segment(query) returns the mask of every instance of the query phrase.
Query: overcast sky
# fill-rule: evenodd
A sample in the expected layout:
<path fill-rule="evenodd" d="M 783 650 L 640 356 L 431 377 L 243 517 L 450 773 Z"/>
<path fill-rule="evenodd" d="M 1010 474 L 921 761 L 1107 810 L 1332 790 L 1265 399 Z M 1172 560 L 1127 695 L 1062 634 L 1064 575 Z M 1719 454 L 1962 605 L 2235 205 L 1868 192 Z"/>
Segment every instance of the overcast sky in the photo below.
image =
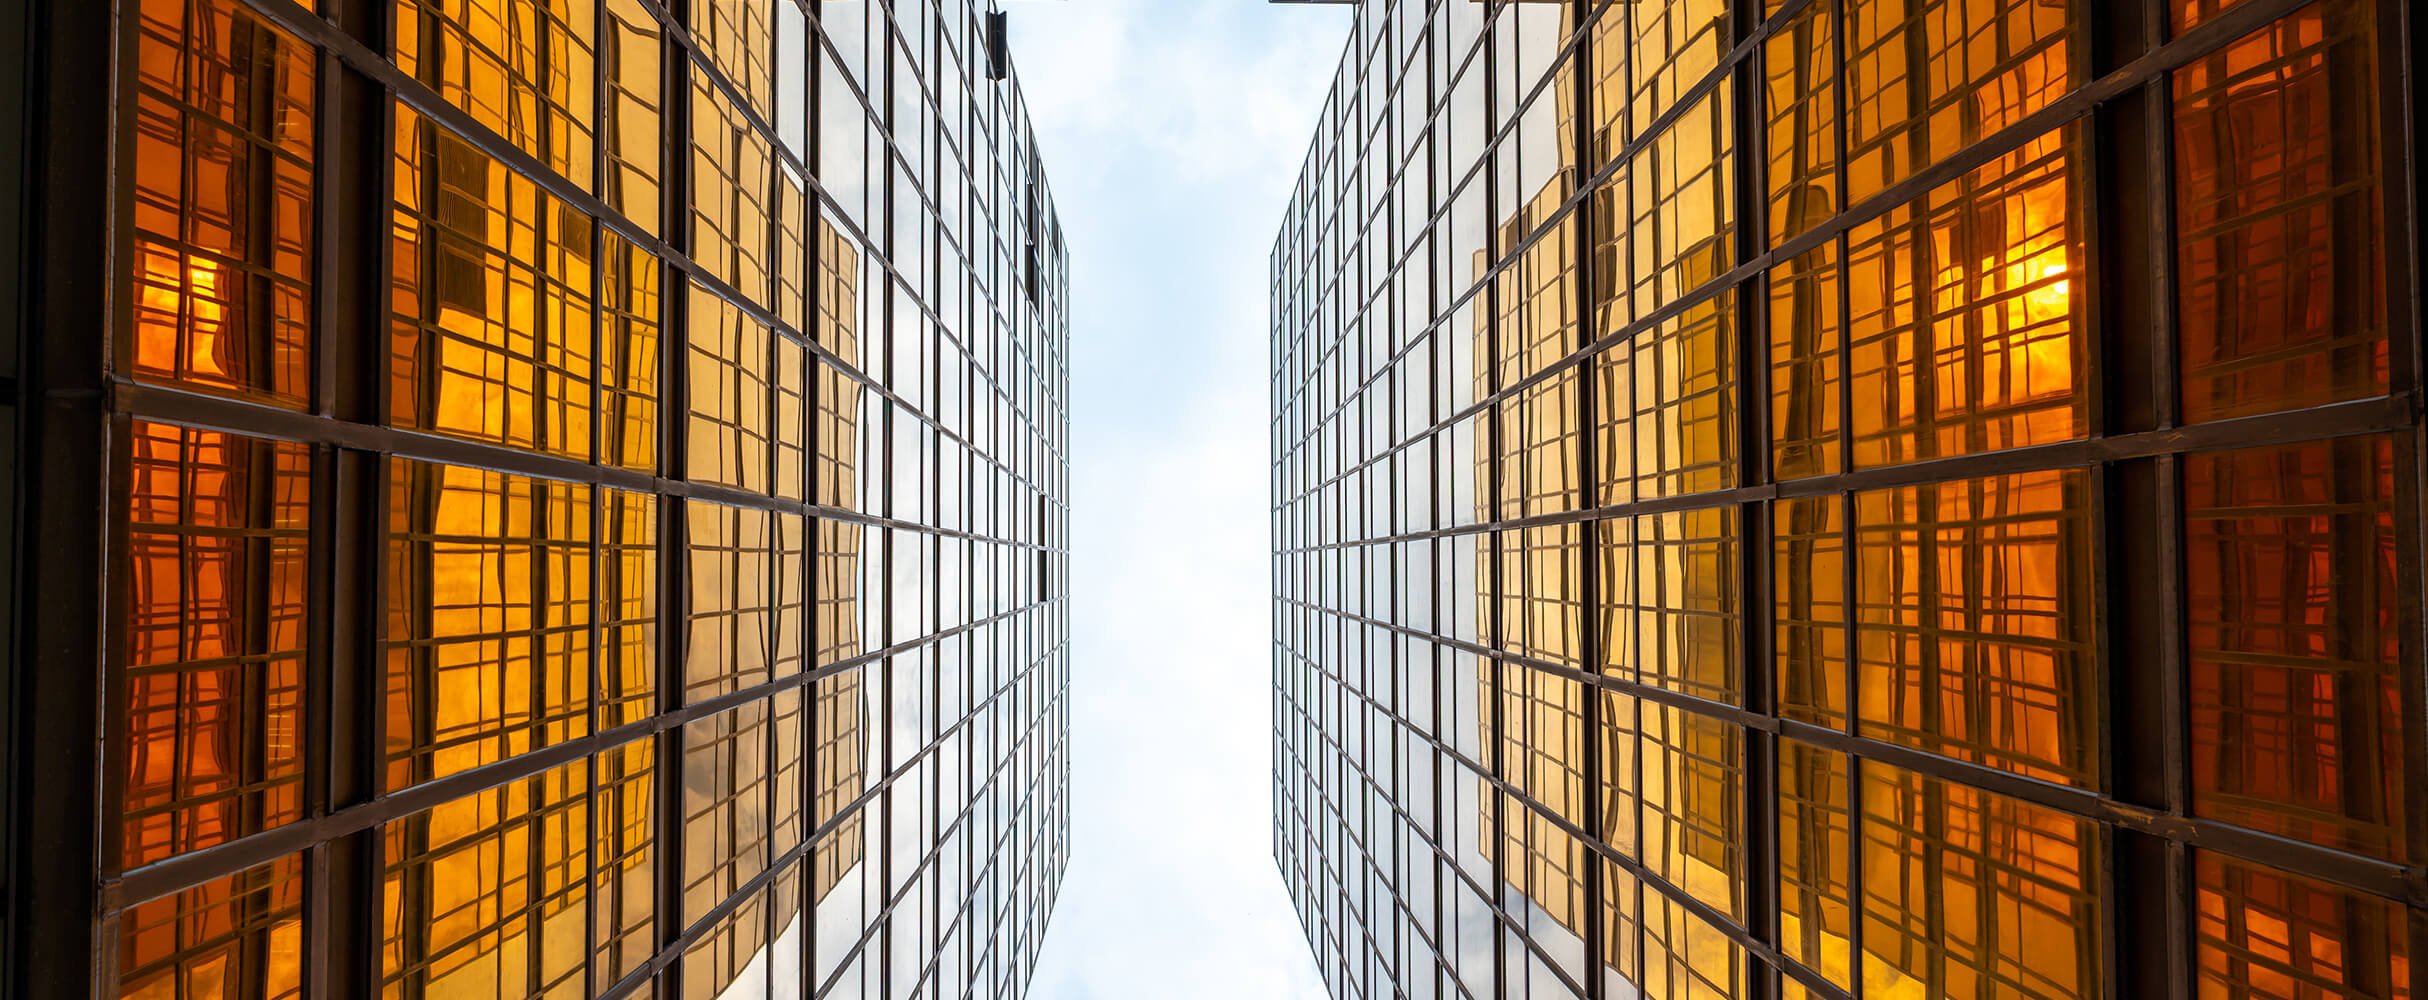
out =
<path fill-rule="evenodd" d="M 1009 3 L 1014 60 L 1028 96 L 1073 264 L 1075 437 L 1074 859 L 1057 905 L 1032 992 L 1043 1000 L 1323 997 L 1320 979 L 1271 857 L 1266 274 L 1270 249 L 1351 21 L 1348 7 L 1272 6 L 1262 0 L 1073 0 Z"/>

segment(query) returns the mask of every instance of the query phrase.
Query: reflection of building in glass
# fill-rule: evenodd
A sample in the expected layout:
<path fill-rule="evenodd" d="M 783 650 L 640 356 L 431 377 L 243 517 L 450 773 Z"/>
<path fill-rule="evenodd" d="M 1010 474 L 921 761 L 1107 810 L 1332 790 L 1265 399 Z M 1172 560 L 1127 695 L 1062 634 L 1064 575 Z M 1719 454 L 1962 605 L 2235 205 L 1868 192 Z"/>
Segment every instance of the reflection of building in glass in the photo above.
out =
<path fill-rule="evenodd" d="M 39 460 L 6 478 L 33 531 L 9 578 L 49 580 L 12 659 L 0 996 L 249 997 L 739 997 L 1012 995 L 1024 988 L 1067 857 L 1067 270 L 1018 85 L 988 79 L 979 4 L 789 0 L 127 0 L 122 5 L 36 0 L 42 34 L 26 99 L 42 153 L 25 160 L 46 229 L 8 232 L 10 251 L 45 245 L 49 290 L 22 353 L 10 328 L 0 412 L 14 443 L 18 397 L 49 403 L 24 431 Z"/>
<path fill-rule="evenodd" d="M 2383 2 L 2095 4 L 2073 0 L 1364 4 L 1275 252 L 1276 854 L 1335 995 L 1865 998 L 2161 996 L 2391 998 L 2422 994 L 2421 750 L 2418 545 L 2419 342 L 2403 303 L 2409 133 L 2393 126 L 2410 30 Z"/>

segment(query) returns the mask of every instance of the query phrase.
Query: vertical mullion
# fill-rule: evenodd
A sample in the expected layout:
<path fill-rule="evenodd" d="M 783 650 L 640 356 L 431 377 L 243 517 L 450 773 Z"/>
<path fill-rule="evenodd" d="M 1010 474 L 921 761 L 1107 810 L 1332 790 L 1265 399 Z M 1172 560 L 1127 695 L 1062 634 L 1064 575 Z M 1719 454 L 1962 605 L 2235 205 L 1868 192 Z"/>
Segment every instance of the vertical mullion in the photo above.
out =
<path fill-rule="evenodd" d="M 1577 333 L 1574 345 L 1598 343 L 1591 276 L 1594 241 L 1593 193 L 1586 183 L 1594 174 L 1592 97 L 1596 6 L 1586 0 L 1573 3 L 1575 38 L 1568 77 L 1572 87 L 1571 161 L 1576 179 L 1569 249 Z M 1591 841 L 1603 839 L 1601 753 L 1603 689 L 1595 683 L 1580 683 L 1580 741 L 1576 749 L 1582 756 L 1579 825 Z M 1578 571 L 1579 665 L 1588 675 L 1599 677 L 1601 659 L 1599 563 L 1596 554 L 1601 522 L 1589 519 L 1579 523 L 1574 552 Z M 1603 916 L 1604 868 L 1610 863 L 1589 846 L 1580 852 L 1579 866 L 1584 912 L 1580 922 L 1586 963 L 1583 971 L 1587 1000 L 1605 1000 L 1606 989 Z M 1597 372 L 1603 361 L 1598 354 L 1577 361 L 1577 407 L 1574 431 L 1578 444 L 1578 503 L 1581 510 L 1597 507 L 1601 494 L 1597 450 Z"/>
<path fill-rule="evenodd" d="M 1778 870 L 1776 733 L 1766 729 L 1740 727 L 1745 748 L 1742 797 L 1745 843 L 1739 859 L 1746 914 L 1744 929 L 1757 941 L 1775 948 L 1778 940 L 1777 886 Z M 1755 715 L 1776 716 L 1775 675 L 1770 650 L 1772 611 L 1771 504 L 1765 500 L 1741 504 L 1737 543 L 1737 600 L 1743 706 Z M 1764 486 L 1772 483 L 1768 346 L 1763 319 L 1768 300 L 1769 272 L 1758 270 L 1735 288 L 1738 486 Z M 1735 106 L 1732 118 L 1736 221 L 1735 266 L 1750 263 L 1764 250 L 1768 232 L 1767 157 L 1764 77 L 1766 46 L 1750 45 L 1730 72 Z M 1780 994 L 1779 970 L 1758 958 L 1748 961 L 1746 988 L 1751 999 L 1767 1000 Z M 1762 22 L 1762 6 L 1752 0 L 1732 3 L 1737 38 L 1755 35 Z"/>
<path fill-rule="evenodd" d="M 658 138 L 662 173 L 659 228 L 670 251 L 686 255 L 691 248 L 689 220 L 691 144 L 690 53 L 684 29 L 688 0 L 669 0 L 654 12 L 664 18 L 659 34 L 663 133 Z M 655 792 L 657 857 L 653 968 L 661 970 L 660 987 L 679 985 L 683 890 L 683 727 L 669 726 L 656 733 Z M 651 260 L 661 279 L 659 451 L 662 476 L 678 482 L 688 478 L 687 428 L 691 417 L 688 381 L 690 273 L 666 260 Z M 665 714 L 683 701 L 684 657 L 688 627 L 688 523 L 691 500 L 661 496 L 657 536 L 659 619 L 655 714 Z"/>

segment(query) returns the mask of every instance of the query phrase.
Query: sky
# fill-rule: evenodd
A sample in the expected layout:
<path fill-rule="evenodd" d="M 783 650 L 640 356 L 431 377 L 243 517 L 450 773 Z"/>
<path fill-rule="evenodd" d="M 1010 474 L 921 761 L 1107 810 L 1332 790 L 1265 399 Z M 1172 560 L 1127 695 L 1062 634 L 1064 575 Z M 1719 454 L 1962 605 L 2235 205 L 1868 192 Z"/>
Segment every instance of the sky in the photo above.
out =
<path fill-rule="evenodd" d="M 1269 255 L 1350 25 L 1350 7 L 1273 6 L 1262 0 L 1073 0 L 1007 3 L 1014 63 L 1029 103 L 1072 262 L 1074 441 L 1073 857 L 1031 987 L 1044 1000 L 1324 997 L 1313 959 L 1272 858 L 1267 278 Z"/>

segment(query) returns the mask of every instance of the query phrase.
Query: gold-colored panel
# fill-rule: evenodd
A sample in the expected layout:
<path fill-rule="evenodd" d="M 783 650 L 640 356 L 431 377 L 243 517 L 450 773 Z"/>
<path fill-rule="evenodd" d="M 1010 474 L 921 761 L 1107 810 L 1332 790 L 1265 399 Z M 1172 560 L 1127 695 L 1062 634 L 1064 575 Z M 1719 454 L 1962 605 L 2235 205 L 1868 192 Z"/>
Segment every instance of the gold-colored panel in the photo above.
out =
<path fill-rule="evenodd" d="M 2419 515 L 2398 512 L 2394 438 L 2377 436 L 2186 456 L 2184 471 L 2191 764 L 2193 811 L 2293 839 L 2401 862 L 2409 861 L 2409 818 L 2416 815 L 2417 779 L 2407 774 L 2405 749 L 2418 739 L 2408 728 L 2397 523 Z"/>
<path fill-rule="evenodd" d="M 1857 648 L 1861 734 L 2044 780 L 2090 787 L 2099 779 L 2100 666 L 2096 651 L 2090 477 L 2083 470 L 2063 470 L 1863 492 L 1855 497 Z"/>
<path fill-rule="evenodd" d="M 1822 975 L 1843 990 L 1852 990 L 1853 938 L 1849 758 L 1843 754 L 1788 740 L 1778 742 L 1778 839 L 1779 947 L 1783 956 Z"/>
<path fill-rule="evenodd" d="M 2384 394 L 2390 379 L 2378 61 L 2377 4 L 2368 0 L 2336 0 L 2304 7 L 2175 72 L 2173 82 L 2183 416 L 2198 421 L 2286 410 Z M 2178 9 L 2188 21 L 2215 5 L 2212 0 L 2185 0 Z"/>
<path fill-rule="evenodd" d="M 1844 0 L 1849 201 L 1859 202 L 1968 146 L 2017 123 L 2077 86 L 2083 77 L 2075 34 L 2086 13 L 2097 5 L 2089 0 Z"/>
<path fill-rule="evenodd" d="M 478 469 L 395 459 L 390 463 L 386 565 L 385 696 L 387 788 L 393 790 L 451 775 L 586 735 L 591 731 L 593 577 L 592 487 Z"/>
<path fill-rule="evenodd" d="M 2409 1000 L 2414 976 L 2411 947 L 2419 914 L 2407 915 L 2400 901 L 2371 897 L 2212 852 L 2196 850 L 2197 991 L 2206 1000 Z"/>
<path fill-rule="evenodd" d="M 133 231 L 129 303 L 134 338 L 126 372 L 136 377 L 301 410 L 310 393 L 314 266 L 314 140 L 317 94 L 315 50 L 269 24 L 237 0 L 143 0 L 129 11 L 137 17 L 133 96 L 129 110 L 132 169 L 128 181 Z"/>
<path fill-rule="evenodd" d="M 2000 997 L 2021 1000 L 2083 1000 L 2103 996 L 2100 931 L 2102 854 L 2100 832 L 2092 821 L 1873 761 L 1860 763 L 1861 801 L 1863 996 L 1880 1000 L 1936 1000 L 1943 997 Z"/>
<path fill-rule="evenodd" d="M 765 871 L 770 861 L 768 777 L 769 703 L 756 700 L 683 727 L 682 878 L 682 917 L 686 924 L 697 921 Z"/>
<path fill-rule="evenodd" d="M 1842 728 L 1847 710 L 1847 593 L 1844 502 L 1833 496 L 1782 500 L 1772 507 L 1774 617 L 1778 712 L 1782 716 L 1832 728 Z"/>
<path fill-rule="evenodd" d="M 1870 467 L 2076 439 L 2090 430 L 2084 374 L 2090 371 L 2087 296 L 2075 294 L 2085 259 L 2082 143 L 2076 126 L 2067 124 L 1849 232 L 1846 258 L 1854 454 L 1856 466 Z"/>
<path fill-rule="evenodd" d="M 604 0 L 605 22 L 600 57 L 605 64 L 605 91 L 601 114 L 603 168 L 601 198 L 612 208 L 653 236 L 661 233 L 663 224 L 663 176 L 666 159 L 663 28 L 640 0 Z"/>
<path fill-rule="evenodd" d="M 291 855 L 128 908 L 120 918 L 118 983 L 120 1000 L 196 1000 L 225 997 L 247 1000 L 295 1000 L 303 995 L 303 856 Z"/>
<path fill-rule="evenodd" d="M 404 998 L 574 1000 L 586 996 L 593 847 L 591 769 L 585 760 L 462 798 L 388 824 L 384 830 L 383 997 Z"/>
<path fill-rule="evenodd" d="M 769 490 L 773 436 L 774 403 L 769 371 L 774 333 L 769 327 L 696 284 L 689 295 L 688 350 L 685 359 L 689 398 L 687 470 L 691 479 L 756 492 Z"/>
<path fill-rule="evenodd" d="M 645 473 L 658 471 L 661 366 L 664 298 L 662 263 L 610 230 L 604 233 L 600 290 L 599 402 L 600 462 Z"/>
<path fill-rule="evenodd" d="M 122 674 L 126 702 L 123 722 L 111 727 L 123 781 L 121 849 L 110 868 L 132 868 L 248 836 L 302 818 L 310 460 L 304 445 L 135 421 L 128 427 L 127 597 Z"/>
<path fill-rule="evenodd" d="M 593 307 L 596 226 L 590 219 L 428 118 L 397 104 L 394 194 L 390 416 L 397 425 L 586 460 L 591 455 L 596 323 Z"/>
<path fill-rule="evenodd" d="M 741 691 L 770 681 L 770 599 L 774 554 L 770 512 L 694 500 L 685 505 L 690 590 L 685 625 L 684 697 L 687 704 Z"/>
<path fill-rule="evenodd" d="M 553 170 L 587 190 L 591 187 L 595 143 L 597 0 L 398 0 L 394 18 L 395 61 L 398 68 Z"/>

